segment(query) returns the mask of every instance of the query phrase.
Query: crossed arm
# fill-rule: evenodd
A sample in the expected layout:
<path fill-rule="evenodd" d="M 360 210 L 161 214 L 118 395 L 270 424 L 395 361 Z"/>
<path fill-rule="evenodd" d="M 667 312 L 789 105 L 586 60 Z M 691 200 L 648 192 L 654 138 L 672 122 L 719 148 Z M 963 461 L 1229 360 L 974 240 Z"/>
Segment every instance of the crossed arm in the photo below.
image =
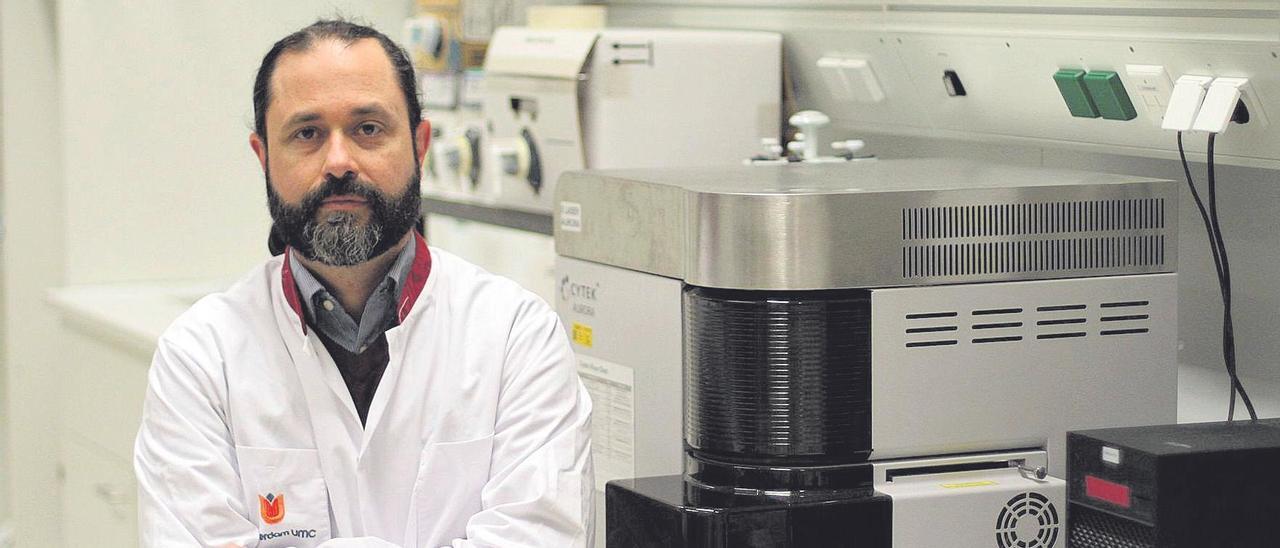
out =
<path fill-rule="evenodd" d="M 537 314 L 524 330 L 511 333 L 496 425 L 490 476 L 481 493 L 483 509 L 467 520 L 466 537 L 452 540 L 452 548 L 480 548 L 492 546 L 589 546 L 593 489 L 589 451 L 590 400 L 577 377 L 571 352 L 558 321 L 549 310 L 523 311 Z M 139 530 L 142 546 L 198 546 L 246 548 L 258 545 L 259 532 L 242 491 L 235 448 L 226 417 L 227 383 L 214 374 L 222 368 L 201 362 L 182 349 L 189 343 L 177 344 L 163 338 L 153 360 L 140 431 L 135 446 L 135 468 L 139 489 Z M 378 537 L 334 538 L 318 545 L 322 548 L 401 548 Z"/>

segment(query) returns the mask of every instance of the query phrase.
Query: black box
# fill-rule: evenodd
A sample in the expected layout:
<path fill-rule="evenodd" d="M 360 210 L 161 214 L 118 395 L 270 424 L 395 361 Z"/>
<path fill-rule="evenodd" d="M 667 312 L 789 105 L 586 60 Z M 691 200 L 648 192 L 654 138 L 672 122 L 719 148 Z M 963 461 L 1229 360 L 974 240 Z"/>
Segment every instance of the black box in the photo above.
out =
<path fill-rule="evenodd" d="M 1105 429 L 1075 432 L 1067 434 L 1069 548 L 1143 548 L 1280 547 L 1280 422 L 1271 420 L 1258 422 L 1210 423 Z"/>
<path fill-rule="evenodd" d="M 842 493 L 799 497 L 784 502 L 757 496 L 742 495 L 702 488 L 686 482 L 681 475 L 609 481 L 606 487 L 607 548 L 892 548 L 892 507 L 891 498 L 869 488 Z"/>

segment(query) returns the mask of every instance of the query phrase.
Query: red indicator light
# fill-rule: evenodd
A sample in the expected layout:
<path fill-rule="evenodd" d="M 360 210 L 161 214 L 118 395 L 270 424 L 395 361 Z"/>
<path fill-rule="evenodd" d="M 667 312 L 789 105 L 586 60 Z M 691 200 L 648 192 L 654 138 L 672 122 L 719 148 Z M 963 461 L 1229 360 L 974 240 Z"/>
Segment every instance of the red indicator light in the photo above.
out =
<path fill-rule="evenodd" d="M 1088 497 L 1110 503 L 1125 508 L 1130 508 L 1131 504 L 1131 491 L 1129 487 L 1124 485 L 1101 479 L 1091 475 L 1086 475 L 1085 480 L 1085 493 Z"/>

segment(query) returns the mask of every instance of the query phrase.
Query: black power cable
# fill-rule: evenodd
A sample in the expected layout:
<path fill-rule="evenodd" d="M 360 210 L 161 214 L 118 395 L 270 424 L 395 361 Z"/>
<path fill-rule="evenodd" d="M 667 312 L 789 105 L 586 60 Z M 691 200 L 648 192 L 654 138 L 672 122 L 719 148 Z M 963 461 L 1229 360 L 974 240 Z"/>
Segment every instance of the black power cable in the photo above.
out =
<path fill-rule="evenodd" d="M 1213 229 L 1211 221 L 1204 204 L 1194 183 L 1189 164 L 1186 157 L 1183 141 L 1183 134 L 1180 130 L 1177 134 L 1177 143 L 1184 174 L 1191 194 L 1196 204 L 1206 231 L 1218 281 L 1222 300 L 1227 298 L 1226 288 L 1223 283 L 1224 275 L 1220 251 Z M 1236 388 L 1234 382 L 1229 382 L 1229 400 L 1228 421 L 1233 420 L 1236 401 Z"/>
<path fill-rule="evenodd" d="M 1177 143 L 1189 189 L 1196 203 L 1207 233 L 1218 279 L 1223 303 L 1223 325 L 1222 344 L 1224 361 L 1231 385 L 1228 421 L 1233 421 L 1237 393 L 1244 402 L 1251 419 L 1256 421 L 1257 417 L 1255 409 L 1237 374 L 1234 332 L 1232 315 L 1230 269 L 1224 240 L 1221 231 L 1216 202 L 1216 180 L 1214 164 L 1214 156 L 1215 134 L 1210 134 L 1208 144 L 1208 184 L 1209 204 L 1208 211 L 1194 183 L 1183 145 L 1182 132 L 1177 133 Z"/>
<path fill-rule="evenodd" d="M 1256 411 L 1237 374 L 1235 344 L 1232 310 L 1232 287 L 1229 260 L 1219 221 L 1216 197 L 1216 183 L 1214 155 L 1216 134 L 1212 133 L 1208 136 L 1207 151 L 1207 159 L 1209 210 L 1213 231 L 1222 261 L 1222 283 L 1224 287 L 1223 342 L 1224 358 L 1233 384 L 1249 413 L 1251 420 L 1257 421 Z M 1233 419 L 1233 413 L 1229 413 L 1229 420 Z"/>

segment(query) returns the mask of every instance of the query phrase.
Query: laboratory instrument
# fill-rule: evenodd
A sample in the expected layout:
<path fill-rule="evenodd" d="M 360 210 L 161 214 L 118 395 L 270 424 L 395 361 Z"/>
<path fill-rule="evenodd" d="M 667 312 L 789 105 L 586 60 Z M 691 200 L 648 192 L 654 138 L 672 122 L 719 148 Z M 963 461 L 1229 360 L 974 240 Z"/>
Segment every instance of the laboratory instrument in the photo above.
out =
<path fill-rule="evenodd" d="M 574 172 L 561 178 L 555 214 L 559 311 L 576 347 L 580 374 L 593 396 L 597 487 L 619 478 L 607 491 L 609 545 L 798 546 L 804 533 L 857 540 L 857 546 L 924 546 L 943 535 L 955 546 L 990 546 L 1002 537 L 1011 546 L 1062 547 L 1066 430 L 1172 422 L 1175 410 L 1177 184 L 1148 178 L 938 159 Z M 680 545 L 663 524 L 704 523 L 706 536 L 684 527 Z"/>
<path fill-rule="evenodd" d="M 1280 515 L 1280 470 L 1275 466 L 1280 458 L 1280 420 L 1263 420 L 1113 428 L 1068 433 L 1069 475 L 1070 546 L 1074 548 L 1107 548 L 1119 546 L 1137 548 L 1215 547 L 1271 547 L 1276 544 L 1275 516 Z"/>
<path fill-rule="evenodd" d="M 761 138 L 777 138 L 780 130 L 781 36 L 775 33 L 670 29 L 543 29 L 504 26 L 494 33 L 485 62 L 486 79 L 483 106 L 487 141 L 484 161 L 487 179 L 478 186 L 483 199 L 503 207 L 550 214 L 557 178 L 567 170 L 614 168 L 672 167 L 737 163 L 754 153 Z"/>

